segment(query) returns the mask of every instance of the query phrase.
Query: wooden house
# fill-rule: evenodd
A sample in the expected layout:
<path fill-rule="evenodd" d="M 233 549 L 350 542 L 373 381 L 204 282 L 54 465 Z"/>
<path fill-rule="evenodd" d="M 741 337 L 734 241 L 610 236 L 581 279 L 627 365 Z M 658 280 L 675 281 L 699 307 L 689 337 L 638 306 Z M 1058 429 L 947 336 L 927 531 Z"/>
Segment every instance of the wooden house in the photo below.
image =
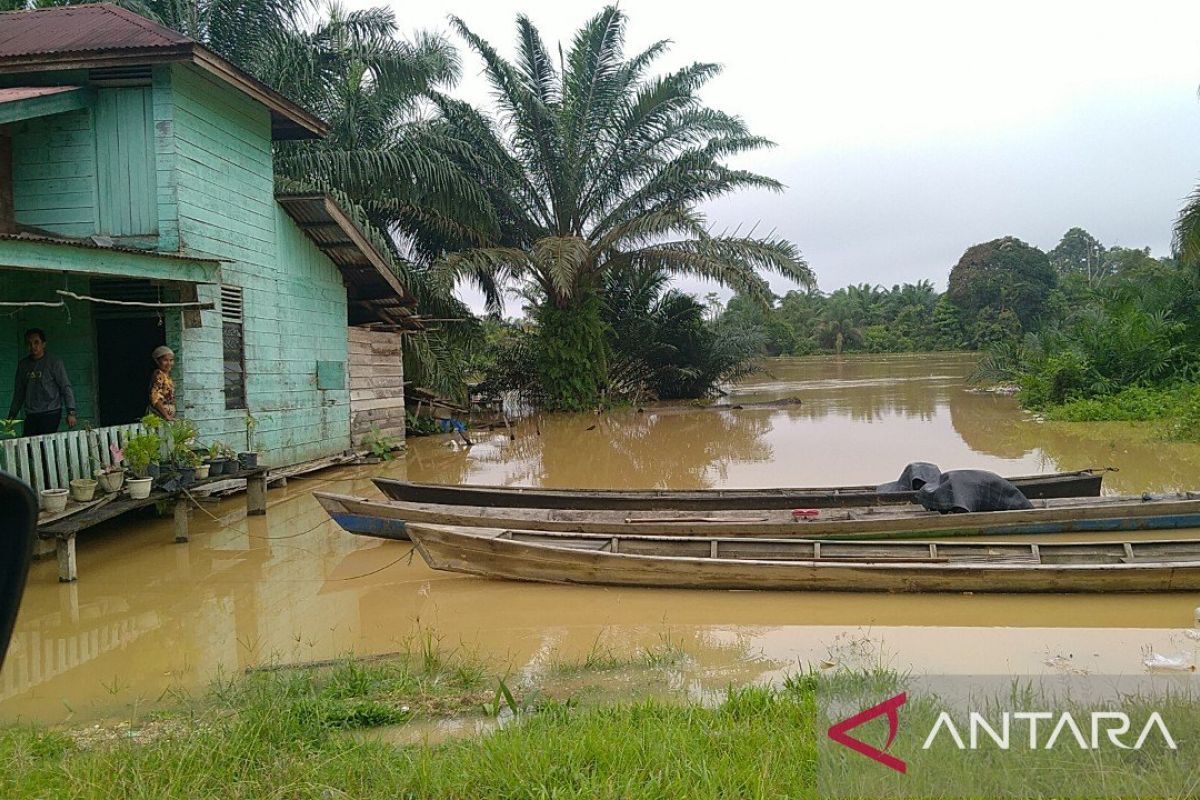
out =
<path fill-rule="evenodd" d="M 45 328 L 50 351 L 63 359 L 76 390 L 81 428 L 104 429 L 131 424 L 145 414 L 151 350 L 166 342 L 177 354 L 175 373 L 179 414 L 199 424 L 202 439 L 259 451 L 265 463 L 278 466 L 315 460 L 351 449 L 374 424 L 396 438 L 403 435 L 403 380 L 399 343 L 402 330 L 417 328 L 411 297 L 350 217 L 327 196 L 276 194 L 271 143 L 322 137 L 327 126 L 315 116 L 191 39 L 116 6 L 99 4 L 0 14 L 0 403 L 7 411 L 16 361 L 24 355 L 23 330 Z M 88 468 L 66 430 L 44 446 L 66 452 L 60 478 Z"/>

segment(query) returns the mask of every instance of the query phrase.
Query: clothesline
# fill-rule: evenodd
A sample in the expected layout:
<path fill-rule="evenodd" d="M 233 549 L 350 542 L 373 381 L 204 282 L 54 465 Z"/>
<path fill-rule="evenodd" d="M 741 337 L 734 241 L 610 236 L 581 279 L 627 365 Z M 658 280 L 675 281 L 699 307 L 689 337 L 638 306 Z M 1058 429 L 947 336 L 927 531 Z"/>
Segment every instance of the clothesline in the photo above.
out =
<path fill-rule="evenodd" d="M 64 290 L 56 290 L 57 294 L 78 300 L 110 305 L 152 308 L 191 308 L 201 310 L 210 310 L 215 308 L 215 304 L 210 302 L 181 302 L 163 303 L 155 302 L 114 300 L 79 294 Z"/>
<path fill-rule="evenodd" d="M 125 301 L 108 299 L 79 294 L 64 290 L 56 290 L 56 294 L 77 300 L 102 304 L 135 307 L 158 308 L 191 308 L 201 310 L 210 310 L 215 308 L 215 304 L 210 302 L 186 302 L 164 303 L 137 301 Z M 65 306 L 65 301 L 0 301 L 0 307 L 9 307 L 16 308 L 29 307 L 60 308 Z"/>

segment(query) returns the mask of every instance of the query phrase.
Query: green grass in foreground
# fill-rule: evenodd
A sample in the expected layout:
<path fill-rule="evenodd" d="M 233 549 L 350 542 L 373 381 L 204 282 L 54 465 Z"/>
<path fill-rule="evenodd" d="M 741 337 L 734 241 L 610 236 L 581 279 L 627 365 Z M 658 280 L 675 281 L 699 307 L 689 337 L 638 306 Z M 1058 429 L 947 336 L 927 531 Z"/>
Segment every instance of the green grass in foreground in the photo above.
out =
<path fill-rule="evenodd" d="M 553 699 L 539 701 L 516 721 L 489 735 L 430 746 L 403 747 L 344 735 L 345 730 L 480 709 L 496 693 L 475 669 L 417 662 L 343 664 L 330 669 L 267 672 L 217 686 L 208 697 L 187 703 L 154 736 L 81 744 L 65 733 L 31 727 L 0 729 L 0 796 L 8 800 L 31 798 L 317 798 L 606 798 L 675 797 L 703 798 L 811 796 L 815 778 L 814 702 L 812 689 L 734 689 L 717 709 L 653 701 L 589 708 Z"/>
<path fill-rule="evenodd" d="M 668 698 L 592 706 L 534 691 L 513 697 L 502 679 L 468 664 L 447 662 L 428 649 L 415 657 L 385 662 L 342 662 L 326 668 L 267 671 L 217 685 L 202 698 L 183 701 L 172 713 L 145 718 L 139 737 L 81 738 L 78 733 L 29 726 L 0 728 L 0 799 L 62 798 L 339 800 L 343 798 L 625 798 L 791 798 L 902 795 L 906 789 L 926 796 L 1193 796 L 1200 788 L 1191 748 L 1200 736 L 1200 705 L 1192 695 L 1171 697 L 1164 708 L 1172 729 L 1189 750 L 1094 751 L 1065 748 L 1046 751 L 962 753 L 940 740 L 938 749 L 922 750 L 921 739 L 940 707 L 914 695 L 903 711 L 902 735 L 892 752 L 910 762 L 910 773 L 902 777 L 818 736 L 822 703 L 841 696 L 856 711 L 900 690 L 904 679 L 886 670 L 798 675 L 776 688 L 730 688 L 722 702 L 711 708 Z M 349 731 L 481 712 L 518 712 L 492 733 L 430 745 L 397 745 Z M 1039 707 L 1039 698 L 1025 691 L 990 708 Z M 881 744 L 887 728 L 878 719 L 862 735 Z M 1140 708 L 1135 698 L 1125 698 L 1125 706 Z M 819 783 L 818 762 L 827 768 Z"/>

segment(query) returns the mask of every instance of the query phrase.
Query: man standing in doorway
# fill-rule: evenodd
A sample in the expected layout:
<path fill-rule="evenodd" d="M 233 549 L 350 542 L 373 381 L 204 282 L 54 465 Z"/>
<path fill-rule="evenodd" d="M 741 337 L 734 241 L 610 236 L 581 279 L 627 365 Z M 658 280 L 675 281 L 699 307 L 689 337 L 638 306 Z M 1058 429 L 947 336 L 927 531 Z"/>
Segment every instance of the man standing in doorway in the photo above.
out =
<path fill-rule="evenodd" d="M 75 398 L 71 384 L 62 361 L 46 351 L 46 337 L 44 331 L 34 327 L 24 333 L 29 355 L 18 362 L 13 398 L 8 417 L 14 419 L 23 406 L 25 412 L 23 434 L 30 436 L 57 432 L 64 408 L 68 427 L 74 428 L 77 422 Z"/>

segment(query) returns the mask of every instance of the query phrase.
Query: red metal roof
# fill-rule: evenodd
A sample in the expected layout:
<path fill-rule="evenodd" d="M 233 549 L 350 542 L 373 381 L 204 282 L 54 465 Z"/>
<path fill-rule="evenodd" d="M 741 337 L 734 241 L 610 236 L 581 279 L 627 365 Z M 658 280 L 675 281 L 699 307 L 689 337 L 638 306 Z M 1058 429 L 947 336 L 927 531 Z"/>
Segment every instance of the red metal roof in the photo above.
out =
<path fill-rule="evenodd" d="M 102 3 L 91 5 L 59 6 L 26 11 L 0 13 L 0 75 L 40 71 L 188 62 L 236 87 L 271 110 L 274 139 L 304 139 L 324 136 L 328 131 L 328 125 L 308 111 L 191 38 L 122 8 Z"/>
<path fill-rule="evenodd" d="M 47 53 L 154 48 L 189 45 L 192 39 L 126 10 L 107 4 L 48 7 L 34 12 L 23 11 L 0 13 L 0 58 Z"/>

